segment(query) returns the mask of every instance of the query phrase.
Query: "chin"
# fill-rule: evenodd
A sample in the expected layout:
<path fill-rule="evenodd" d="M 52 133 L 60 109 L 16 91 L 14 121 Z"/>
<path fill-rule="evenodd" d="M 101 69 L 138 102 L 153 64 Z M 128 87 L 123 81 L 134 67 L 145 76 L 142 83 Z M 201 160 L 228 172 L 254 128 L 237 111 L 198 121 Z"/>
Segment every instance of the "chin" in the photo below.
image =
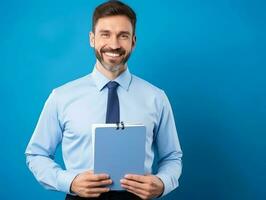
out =
<path fill-rule="evenodd" d="M 115 72 L 121 70 L 119 69 L 123 68 L 124 65 L 122 63 L 116 64 L 115 65 L 112 63 L 113 64 L 103 63 L 103 67 L 107 70 L 111 72 Z"/>
<path fill-rule="evenodd" d="M 125 64 L 122 62 L 114 62 L 116 63 L 112 62 L 104 62 L 104 64 L 110 68 L 116 67 L 116 66 L 120 65 L 121 66 Z"/>

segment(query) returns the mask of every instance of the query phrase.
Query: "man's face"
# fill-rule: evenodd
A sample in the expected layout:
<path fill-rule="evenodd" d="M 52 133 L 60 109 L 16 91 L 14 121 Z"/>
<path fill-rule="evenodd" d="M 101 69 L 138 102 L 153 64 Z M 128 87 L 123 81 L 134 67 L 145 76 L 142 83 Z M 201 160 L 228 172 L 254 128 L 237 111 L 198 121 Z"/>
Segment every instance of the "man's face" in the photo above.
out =
<path fill-rule="evenodd" d="M 119 70 L 126 63 L 135 44 L 135 36 L 133 36 L 133 29 L 132 25 L 130 21 L 126 16 L 122 16 L 118 15 L 119 16 L 113 16 L 101 18 L 98 21 L 95 27 L 95 32 L 90 32 L 90 45 L 95 49 L 95 53 L 98 60 L 103 66 L 106 69 L 113 72 Z"/>

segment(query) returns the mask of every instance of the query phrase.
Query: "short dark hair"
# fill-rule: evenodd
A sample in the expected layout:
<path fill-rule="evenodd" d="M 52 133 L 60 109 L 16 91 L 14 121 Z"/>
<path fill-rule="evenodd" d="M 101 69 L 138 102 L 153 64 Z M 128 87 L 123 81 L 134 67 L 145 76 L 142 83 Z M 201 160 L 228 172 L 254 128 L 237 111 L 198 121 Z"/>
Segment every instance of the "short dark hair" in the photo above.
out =
<path fill-rule="evenodd" d="M 132 8 L 125 4 L 120 1 L 114 0 L 110 0 L 106 2 L 102 4 L 101 4 L 94 10 L 92 22 L 92 29 L 94 33 L 95 31 L 95 27 L 99 19 L 104 17 L 120 15 L 127 16 L 130 21 L 132 25 L 133 29 L 133 35 L 135 35 L 136 19 L 136 14 Z"/>

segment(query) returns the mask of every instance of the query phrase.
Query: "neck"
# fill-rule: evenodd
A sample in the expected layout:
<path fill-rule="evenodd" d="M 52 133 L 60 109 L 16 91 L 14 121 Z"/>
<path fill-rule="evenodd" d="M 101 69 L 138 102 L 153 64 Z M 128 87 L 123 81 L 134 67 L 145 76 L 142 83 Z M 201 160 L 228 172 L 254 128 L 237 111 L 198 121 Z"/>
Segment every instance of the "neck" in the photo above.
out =
<path fill-rule="evenodd" d="M 127 69 L 127 66 L 126 65 L 122 65 L 119 69 L 119 70 L 113 72 L 108 70 L 103 67 L 101 63 L 97 60 L 96 65 L 97 70 L 110 80 L 114 80 L 115 79 L 122 73 Z"/>

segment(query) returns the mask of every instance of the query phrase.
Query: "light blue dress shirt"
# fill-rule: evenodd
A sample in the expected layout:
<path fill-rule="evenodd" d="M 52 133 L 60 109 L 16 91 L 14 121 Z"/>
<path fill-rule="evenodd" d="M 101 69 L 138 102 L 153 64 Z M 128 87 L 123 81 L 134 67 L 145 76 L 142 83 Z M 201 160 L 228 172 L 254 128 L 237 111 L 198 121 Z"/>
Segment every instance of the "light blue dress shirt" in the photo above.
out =
<path fill-rule="evenodd" d="M 46 102 L 42 111 L 34 132 L 25 152 L 27 165 L 37 179 L 45 188 L 70 193 L 70 185 L 74 178 L 80 173 L 89 170 L 93 170 L 91 124 L 96 123 L 105 123 L 107 104 L 108 88 L 105 87 L 109 80 L 95 68 L 93 72 L 83 77 L 68 83 L 53 90 Z M 158 165 L 159 166 L 157 175 L 163 182 L 165 187 L 163 195 L 167 194 L 178 186 L 178 180 L 181 174 L 182 164 L 181 160 L 182 154 L 177 134 L 173 115 L 170 104 L 165 94 L 162 90 L 139 78 L 131 74 L 128 69 L 113 81 L 120 83 L 117 92 L 119 97 L 120 107 L 120 120 L 126 123 L 141 123 L 145 125 L 147 132 L 146 145 L 145 168 L 145 173 L 152 173 L 152 165 L 154 160 L 155 150 L 157 148 L 158 156 L 159 160 Z M 62 169 L 54 160 L 57 146 L 62 143 L 62 151 L 64 163 L 66 169 Z"/>

